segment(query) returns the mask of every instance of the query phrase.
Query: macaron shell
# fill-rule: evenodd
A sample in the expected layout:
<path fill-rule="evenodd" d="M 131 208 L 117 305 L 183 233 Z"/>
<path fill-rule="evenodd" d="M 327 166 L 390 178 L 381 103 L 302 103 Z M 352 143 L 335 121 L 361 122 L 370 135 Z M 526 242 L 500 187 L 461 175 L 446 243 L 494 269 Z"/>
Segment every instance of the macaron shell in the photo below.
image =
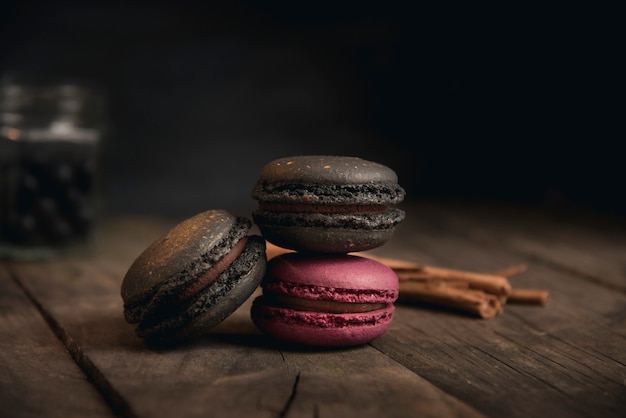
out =
<path fill-rule="evenodd" d="M 126 274 L 121 287 L 121 293 L 125 303 L 130 304 L 152 292 L 154 288 L 187 268 L 193 262 L 199 260 L 208 253 L 226 237 L 237 223 L 237 218 L 224 210 L 209 210 L 196 215 L 178 224 L 147 247 L 133 263 Z M 242 236 L 250 226 L 245 226 Z"/>
<path fill-rule="evenodd" d="M 295 183 L 323 182 L 329 184 L 360 183 L 397 183 L 397 174 L 388 167 L 381 164 L 369 161 L 357 157 L 316 155 L 308 155 L 306 156 L 295 156 L 276 159 L 265 165 L 259 175 L 259 180 L 278 181 L 287 179 Z"/>
<path fill-rule="evenodd" d="M 336 254 L 341 254 L 371 250 L 382 246 L 392 238 L 394 232 L 394 228 L 369 230 L 363 229 L 356 229 L 296 226 L 281 226 L 265 225 L 259 227 L 264 237 L 270 242 L 280 247 L 305 252 Z"/>
<path fill-rule="evenodd" d="M 403 201 L 405 191 L 397 184 L 398 180 L 396 173 L 384 165 L 354 157 L 313 155 L 311 156 L 296 156 L 277 159 L 264 166 L 260 172 L 258 180 L 252 192 L 252 196 L 255 200 L 270 202 L 284 202 L 312 204 L 316 202 L 334 204 L 394 204 Z"/>
<path fill-rule="evenodd" d="M 329 255 L 294 253 L 286 253 L 271 259 L 268 264 L 265 282 L 286 282 L 309 286 L 320 286 L 332 289 L 338 288 L 356 291 L 390 291 L 397 296 L 398 288 L 398 278 L 394 271 L 385 265 L 375 260 L 354 255 Z M 394 300 L 384 300 L 389 302 Z"/>
<path fill-rule="evenodd" d="M 264 304 L 261 296 L 254 301 L 251 313 L 253 321 L 258 328 L 267 334 L 285 341 L 304 345 L 332 347 L 360 345 L 373 340 L 381 336 L 389 329 L 393 317 L 394 307 L 390 304 L 386 308 L 364 313 L 336 314 L 302 311 L 270 306 Z"/>

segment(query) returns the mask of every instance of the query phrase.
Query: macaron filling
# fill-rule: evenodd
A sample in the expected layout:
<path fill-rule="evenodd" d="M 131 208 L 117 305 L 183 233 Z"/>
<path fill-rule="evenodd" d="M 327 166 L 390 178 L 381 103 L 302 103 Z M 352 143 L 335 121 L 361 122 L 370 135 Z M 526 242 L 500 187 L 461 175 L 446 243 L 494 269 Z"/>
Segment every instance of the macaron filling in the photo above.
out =
<path fill-rule="evenodd" d="M 200 292 L 210 284 L 232 264 L 241 254 L 245 247 L 248 239 L 245 237 L 236 243 L 232 250 L 210 267 L 194 281 L 189 284 L 181 293 L 179 296 L 179 302 L 184 302 L 190 299 Z"/>
<path fill-rule="evenodd" d="M 384 212 L 388 210 L 388 206 L 384 205 L 334 205 L 312 204 L 279 203 L 271 202 L 259 202 L 258 209 L 266 211 L 277 212 L 297 212 L 320 213 L 336 213 L 357 214 L 380 213 Z"/>
<path fill-rule="evenodd" d="M 323 312 L 332 313 L 358 313 L 369 312 L 385 308 L 389 304 L 383 303 L 362 303 L 342 302 L 327 300 L 319 300 L 304 299 L 285 295 L 271 294 L 264 294 L 265 302 L 273 306 L 288 308 L 301 311 Z"/>
<path fill-rule="evenodd" d="M 391 303 L 385 308 L 362 313 L 337 313 L 310 311 L 304 311 L 281 307 L 263 304 L 261 299 L 256 299 L 253 308 L 257 320 L 264 318 L 286 324 L 316 328 L 333 329 L 339 329 L 353 327 L 376 326 L 390 323 L 393 317 L 394 307 Z"/>

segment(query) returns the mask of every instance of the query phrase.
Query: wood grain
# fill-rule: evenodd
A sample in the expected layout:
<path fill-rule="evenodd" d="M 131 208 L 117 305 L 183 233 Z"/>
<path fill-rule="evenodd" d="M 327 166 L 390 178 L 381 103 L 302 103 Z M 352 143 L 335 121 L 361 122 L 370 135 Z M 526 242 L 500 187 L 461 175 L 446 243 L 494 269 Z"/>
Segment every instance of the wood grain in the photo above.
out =
<path fill-rule="evenodd" d="M 414 213 L 421 213 L 424 218 L 429 220 L 431 228 L 450 230 L 474 243 L 500 246 L 504 246 L 528 259 L 555 267 L 622 292 L 626 292 L 626 221 L 622 218 L 612 218 L 589 213 L 551 212 L 540 211 L 531 207 L 519 207 L 472 204 L 446 205 L 426 203 L 422 205 L 412 206 L 406 209 Z"/>
<path fill-rule="evenodd" d="M 626 298 L 613 290 L 611 285 L 599 286 L 597 281 L 589 281 L 586 275 L 577 275 L 548 263 L 538 262 L 501 241 L 477 244 L 451 229 L 446 230 L 439 224 L 418 221 L 428 216 L 418 216 L 409 221 L 409 227 L 402 231 L 389 246 L 378 252 L 390 256 L 398 245 L 416 247 L 440 264 L 448 267 L 488 272 L 527 261 L 528 271 L 510 279 L 513 286 L 542 288 L 550 290 L 551 300 L 547 307 L 536 307 L 505 305 L 504 313 L 493 320 L 476 322 L 468 318 L 453 317 L 451 313 L 422 306 L 401 307 L 389 335 L 396 338 L 375 341 L 373 345 L 399 361 L 409 360 L 405 365 L 490 416 L 535 416 L 539 415 L 568 416 L 619 416 L 625 398 L 626 350 Z M 512 411 L 509 404 L 517 405 Z"/>
<path fill-rule="evenodd" d="M 481 416 L 477 411 L 444 392 L 410 370 L 368 345 L 348 350 L 301 350 L 272 341 L 258 332 L 249 318 L 250 301 L 207 336 L 191 344 L 168 350 L 157 350 L 146 347 L 134 334 L 132 327 L 124 322 L 120 295 L 121 269 L 112 275 L 112 269 L 103 266 L 131 261 L 125 254 L 103 251 L 87 259 L 73 259 L 48 263 L 13 266 L 15 273 L 31 290 L 35 298 L 56 320 L 75 344 L 67 347 L 87 363 L 84 367 L 120 416 L 206 416 L 207 411 L 221 417 L 259 416 L 264 417 L 344 416 L 349 417 L 401 417 L 418 410 L 422 416 Z M 126 227 L 124 244 L 127 252 L 136 255 L 148 240 L 134 237 L 130 229 Z M 107 248 L 109 243 L 101 242 L 101 248 Z M 116 238 L 111 244 L 119 248 Z"/>
<path fill-rule="evenodd" d="M 27 417 L 110 417 L 114 415 L 100 395 L 73 361 L 63 344 L 59 341 L 40 313 L 10 276 L 4 266 L 0 266 L 0 416 L 16 418 Z"/>
<path fill-rule="evenodd" d="M 258 332 L 249 318 L 250 300 L 202 339 L 167 351 L 146 347 L 123 318 L 120 285 L 127 268 L 148 244 L 168 229 L 174 222 L 133 218 L 113 220 L 101 225 L 90 255 L 35 263 L 0 263 L 1 332 L 9 337 L 0 342 L 1 386 L 0 407 L 19 416 L 43 416 L 196 417 L 333 417 L 489 416 L 622 417 L 626 398 L 626 304 L 623 241 L 626 234 L 601 222 L 579 225 L 571 218 L 557 220 L 550 216 L 523 216 L 518 212 L 499 209 L 491 212 L 465 207 L 409 204 L 406 219 L 388 244 L 370 253 L 433 266 L 489 273 L 514 265 L 527 264 L 527 270 L 509 279 L 514 288 L 548 289 L 551 301 L 545 306 L 505 305 L 502 315 L 487 321 L 427 304 L 399 304 L 390 332 L 368 345 L 342 350 L 303 349 L 278 342 Z M 32 364 L 26 372 L 22 364 Z"/>

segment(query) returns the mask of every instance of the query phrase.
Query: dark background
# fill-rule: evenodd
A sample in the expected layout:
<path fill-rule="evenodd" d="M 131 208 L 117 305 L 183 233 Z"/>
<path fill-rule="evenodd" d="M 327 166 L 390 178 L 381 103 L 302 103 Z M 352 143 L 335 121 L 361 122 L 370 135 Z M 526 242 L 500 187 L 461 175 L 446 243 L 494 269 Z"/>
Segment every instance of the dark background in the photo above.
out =
<path fill-rule="evenodd" d="M 0 73 L 15 72 L 41 78 L 74 78 L 99 85 L 106 96 L 108 130 L 102 149 L 104 209 L 108 214 L 137 213 L 183 217 L 211 207 L 247 212 L 256 205 L 249 195 L 261 167 L 272 159 L 295 154 L 341 154 L 358 156 L 392 166 L 411 199 L 446 198 L 531 204 L 557 210 L 586 209 L 625 216 L 623 152 L 623 100 L 620 64 L 624 49 L 610 10 L 559 8 L 488 7 L 378 2 L 371 5 L 358 2 L 286 2 L 236 1 L 218 6 L 189 1 L 59 1 L 52 2 L 14 1 L 0 3 Z"/>

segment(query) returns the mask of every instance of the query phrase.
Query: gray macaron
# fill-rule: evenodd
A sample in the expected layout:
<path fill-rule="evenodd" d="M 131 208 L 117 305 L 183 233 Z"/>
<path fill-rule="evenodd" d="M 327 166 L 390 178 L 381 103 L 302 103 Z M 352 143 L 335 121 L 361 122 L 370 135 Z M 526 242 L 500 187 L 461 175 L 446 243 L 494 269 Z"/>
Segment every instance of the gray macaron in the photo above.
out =
<path fill-rule="evenodd" d="M 260 203 L 253 213 L 253 219 L 267 240 L 279 246 L 303 252 L 340 253 L 369 250 L 381 246 L 390 239 L 396 226 L 404 219 L 404 212 L 393 206 L 403 201 L 405 194 L 394 171 L 387 166 L 355 157 L 337 156 L 313 156 L 286 157 L 274 160 L 263 167 L 251 196 Z"/>
<path fill-rule="evenodd" d="M 124 316 L 129 323 L 137 324 L 136 334 L 151 344 L 175 344 L 201 334 L 221 322 L 247 300 L 260 283 L 266 269 L 265 240 L 257 235 L 247 236 L 252 223 L 248 219 L 234 216 L 223 210 L 209 210 L 179 223 L 144 250 L 130 267 L 123 280 L 121 292 L 124 303 Z"/>

